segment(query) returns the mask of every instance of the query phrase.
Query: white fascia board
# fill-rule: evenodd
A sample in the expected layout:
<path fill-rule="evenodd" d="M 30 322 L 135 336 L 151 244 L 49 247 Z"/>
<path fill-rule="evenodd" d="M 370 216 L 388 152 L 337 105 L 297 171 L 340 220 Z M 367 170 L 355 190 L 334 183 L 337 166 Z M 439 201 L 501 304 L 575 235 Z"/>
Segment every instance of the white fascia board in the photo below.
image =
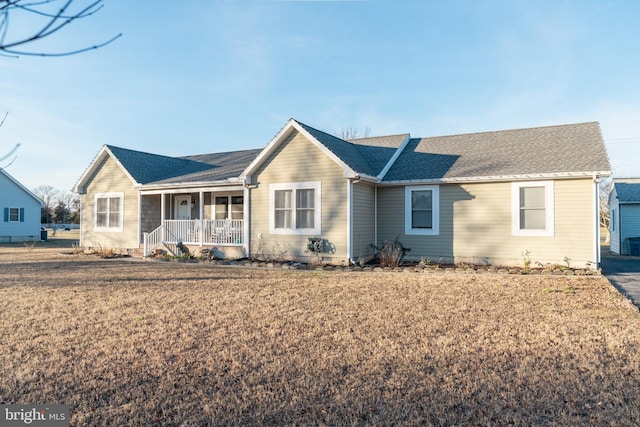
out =
<path fill-rule="evenodd" d="M 82 194 L 86 192 L 85 186 L 88 179 L 91 176 L 96 172 L 101 162 L 108 156 L 112 158 L 130 180 L 135 187 L 141 185 L 133 178 L 129 172 L 109 149 L 105 144 L 100 151 L 78 181 L 73 190 L 75 193 Z"/>
<path fill-rule="evenodd" d="M 342 161 L 341 159 L 328 149 L 307 131 L 294 119 L 290 119 L 287 123 L 281 130 L 269 143 L 246 169 L 240 174 L 239 179 L 245 181 L 249 184 L 252 175 L 257 169 L 275 150 L 286 138 L 294 129 L 299 132 L 339 166 L 343 169 L 343 175 L 346 177 L 356 177 L 357 173 Z"/>
<path fill-rule="evenodd" d="M 403 141 L 394 154 L 377 177 L 378 181 L 382 181 L 385 175 L 386 175 L 397 159 L 404 150 L 409 142 L 411 137 L 409 133 L 404 141 Z"/>
<path fill-rule="evenodd" d="M 241 191 L 244 187 L 242 184 L 220 183 L 220 185 L 215 185 L 209 182 L 206 186 L 194 186 L 192 182 L 191 185 L 175 186 L 142 187 L 138 189 L 142 195 L 165 194 L 193 193 L 198 192 L 224 192 Z"/>
<path fill-rule="evenodd" d="M 407 180 L 385 181 L 380 183 L 380 185 L 393 185 L 438 184 L 474 183 L 497 182 L 527 181 L 536 180 L 553 180 L 564 179 L 587 178 L 593 178 L 594 172 L 572 172 L 568 173 L 557 173 L 537 174 L 515 175 L 488 176 L 472 177 L 443 178 L 439 179 L 415 180 Z M 599 176 L 608 176 L 606 175 L 601 175 L 601 172 L 596 172 L 595 174 Z"/>
<path fill-rule="evenodd" d="M 304 136 L 313 143 L 326 155 L 332 160 L 340 167 L 343 169 L 344 176 L 354 177 L 358 174 L 352 169 L 341 159 L 327 148 L 326 146 L 321 143 L 307 131 L 294 120 L 293 119 L 293 124 L 294 128 L 300 132 Z"/>
<path fill-rule="evenodd" d="M 10 181 L 14 183 L 17 187 L 23 191 L 28 195 L 36 200 L 42 207 L 46 205 L 45 204 L 44 201 L 26 187 L 11 175 L 2 168 L 0 168 L 0 173 L 1 173 Z"/>
<path fill-rule="evenodd" d="M 293 128 L 294 119 L 290 119 L 277 134 L 272 139 L 260 153 L 239 176 L 239 179 L 246 182 L 257 169 L 291 132 Z"/>

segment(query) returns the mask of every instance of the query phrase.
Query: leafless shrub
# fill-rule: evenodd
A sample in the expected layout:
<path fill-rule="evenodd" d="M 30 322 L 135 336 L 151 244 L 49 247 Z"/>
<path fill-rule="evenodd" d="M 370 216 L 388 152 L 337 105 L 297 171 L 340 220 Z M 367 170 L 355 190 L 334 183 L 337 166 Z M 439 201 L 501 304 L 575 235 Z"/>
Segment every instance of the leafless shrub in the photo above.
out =
<path fill-rule="evenodd" d="M 397 237 L 393 242 L 386 240 L 383 243 L 380 247 L 371 244 L 377 254 L 379 261 L 381 267 L 389 267 L 393 268 L 398 267 L 410 249 L 403 246 Z"/>
<path fill-rule="evenodd" d="M 285 258 L 291 247 L 290 243 L 277 241 L 273 243 L 271 250 L 271 256 L 273 261 L 277 262 L 281 262 L 285 260 Z"/>

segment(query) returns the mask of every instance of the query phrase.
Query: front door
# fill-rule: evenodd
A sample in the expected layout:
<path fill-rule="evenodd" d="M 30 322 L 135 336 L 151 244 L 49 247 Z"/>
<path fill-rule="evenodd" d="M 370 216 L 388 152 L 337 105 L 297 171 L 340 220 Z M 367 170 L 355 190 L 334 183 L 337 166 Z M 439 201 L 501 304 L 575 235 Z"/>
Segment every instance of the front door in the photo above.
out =
<path fill-rule="evenodd" d="M 191 218 L 191 196 L 176 196 L 175 199 L 176 203 L 175 208 L 175 219 L 190 220 Z"/>

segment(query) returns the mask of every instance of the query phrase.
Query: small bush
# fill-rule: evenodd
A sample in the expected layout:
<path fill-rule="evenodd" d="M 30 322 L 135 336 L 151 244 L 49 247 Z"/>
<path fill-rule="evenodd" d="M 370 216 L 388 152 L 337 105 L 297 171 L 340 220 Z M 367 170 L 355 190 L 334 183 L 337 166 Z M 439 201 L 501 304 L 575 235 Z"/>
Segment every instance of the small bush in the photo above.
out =
<path fill-rule="evenodd" d="M 383 243 L 380 247 L 372 244 L 371 247 L 375 249 L 381 267 L 388 267 L 393 268 L 398 267 L 410 249 L 405 247 L 396 236 L 396 238 L 393 242 L 386 240 Z"/>

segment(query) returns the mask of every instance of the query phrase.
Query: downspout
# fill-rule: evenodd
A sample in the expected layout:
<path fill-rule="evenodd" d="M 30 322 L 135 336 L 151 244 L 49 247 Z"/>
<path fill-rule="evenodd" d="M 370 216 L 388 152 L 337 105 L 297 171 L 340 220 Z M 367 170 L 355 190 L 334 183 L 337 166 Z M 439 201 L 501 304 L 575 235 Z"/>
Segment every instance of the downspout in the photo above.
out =
<path fill-rule="evenodd" d="M 378 246 L 378 186 L 375 186 L 374 191 L 374 244 L 377 248 Z"/>
<path fill-rule="evenodd" d="M 244 208 L 243 206 L 244 228 L 243 232 L 244 234 L 244 242 L 245 254 L 249 259 L 251 254 L 250 241 L 251 241 L 250 237 L 251 205 L 251 190 L 249 186 L 245 185 L 244 194 Z"/>
<path fill-rule="evenodd" d="M 140 240 L 141 236 L 141 232 L 142 210 L 142 194 L 140 190 L 138 190 L 138 215 L 137 236 L 137 247 L 140 248 L 141 241 Z"/>
<path fill-rule="evenodd" d="M 595 238 L 594 249 L 595 267 L 596 269 L 600 268 L 601 256 L 600 240 L 601 236 L 600 227 L 600 212 L 599 189 L 599 179 L 596 173 L 593 176 L 594 188 L 594 192 L 595 224 Z"/>
<path fill-rule="evenodd" d="M 355 264 L 353 257 L 353 246 L 352 242 L 353 236 L 353 184 L 358 181 L 353 181 L 349 179 L 347 182 L 347 198 L 348 202 L 347 205 L 347 257 L 349 261 L 349 264 Z"/>

